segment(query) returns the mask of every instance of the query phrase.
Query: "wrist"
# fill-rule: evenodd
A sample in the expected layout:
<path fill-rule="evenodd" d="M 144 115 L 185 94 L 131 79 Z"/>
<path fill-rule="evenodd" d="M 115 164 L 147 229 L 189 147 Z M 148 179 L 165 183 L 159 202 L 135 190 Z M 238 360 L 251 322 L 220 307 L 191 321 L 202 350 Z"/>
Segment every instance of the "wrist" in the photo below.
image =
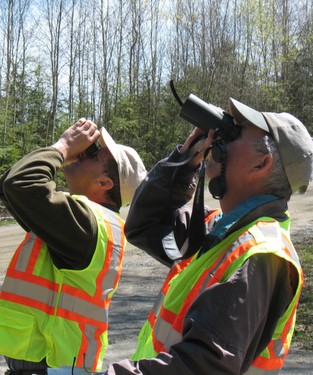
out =
<path fill-rule="evenodd" d="M 64 162 L 66 160 L 68 152 L 67 154 L 67 148 L 62 141 L 59 140 L 50 147 L 52 147 L 56 149 L 62 154 Z"/>

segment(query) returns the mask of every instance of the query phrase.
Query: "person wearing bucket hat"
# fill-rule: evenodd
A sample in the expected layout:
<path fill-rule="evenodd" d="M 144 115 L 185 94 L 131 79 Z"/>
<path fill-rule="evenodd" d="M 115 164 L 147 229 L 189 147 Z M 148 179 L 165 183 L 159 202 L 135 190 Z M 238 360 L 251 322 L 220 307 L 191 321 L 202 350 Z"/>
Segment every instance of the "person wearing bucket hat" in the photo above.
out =
<path fill-rule="evenodd" d="M 5 356 L 9 368 L 6 374 L 46 374 L 48 368 L 59 368 L 63 366 L 77 366 L 92 371 L 101 370 L 104 356 L 108 345 L 108 310 L 112 296 L 117 288 L 121 272 L 123 255 L 126 241 L 124 233 L 124 222 L 119 213 L 120 207 L 129 205 L 136 187 L 147 174 L 139 154 L 132 148 L 116 143 L 104 128 L 98 130 L 96 124 L 83 118 L 68 128 L 52 146 L 36 150 L 25 156 L 0 177 L 0 198 L 13 216 L 26 232 L 25 238 L 14 254 L 6 273 L 0 295 L 0 353 Z M 62 167 L 69 194 L 57 189 L 56 174 Z M 101 147 L 94 146 L 99 141 Z"/>
<path fill-rule="evenodd" d="M 228 111 L 223 112 L 232 125 L 237 127 L 236 137 L 228 140 L 222 131 L 222 127 L 206 131 L 196 127 L 182 146 L 178 145 L 169 157 L 156 164 L 137 189 L 126 220 L 125 231 L 128 241 L 171 268 L 154 305 L 139 335 L 137 346 L 132 357 L 109 365 L 105 374 L 112 375 L 142 374 L 147 375 L 174 374 L 186 375 L 227 374 L 278 374 L 288 353 L 295 324 L 296 312 L 303 281 L 303 272 L 296 252 L 290 238 L 290 219 L 287 205 L 292 193 L 304 193 L 312 178 L 313 143 L 310 135 L 304 125 L 291 114 L 260 112 L 231 98 Z M 204 204 L 198 191 L 204 180 L 204 171 L 209 179 L 209 191 L 219 202 L 220 208 L 213 209 Z M 187 204 L 194 195 L 193 207 Z"/>
<path fill-rule="evenodd" d="M 99 142 L 102 147 L 107 147 L 115 160 L 117 164 L 118 173 L 119 177 L 119 185 L 121 201 L 121 206 L 126 206 L 130 205 L 133 196 L 136 189 L 146 174 L 145 168 L 137 152 L 132 148 L 124 145 L 116 144 L 110 135 L 104 127 L 100 128 L 100 135 Z"/>

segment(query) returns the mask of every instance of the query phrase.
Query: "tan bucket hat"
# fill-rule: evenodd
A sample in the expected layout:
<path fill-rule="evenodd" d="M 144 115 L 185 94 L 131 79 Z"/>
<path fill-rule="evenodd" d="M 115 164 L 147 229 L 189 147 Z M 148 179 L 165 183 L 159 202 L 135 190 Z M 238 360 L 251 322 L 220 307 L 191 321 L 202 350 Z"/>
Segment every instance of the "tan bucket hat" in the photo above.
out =
<path fill-rule="evenodd" d="M 126 206 L 130 204 L 132 200 L 135 191 L 141 182 L 146 176 L 147 172 L 144 165 L 142 160 L 138 154 L 133 148 L 116 143 L 104 127 L 100 128 L 100 135 L 99 142 L 102 147 L 107 147 L 117 163 L 119 176 L 120 190 L 121 200 L 122 206 Z"/>

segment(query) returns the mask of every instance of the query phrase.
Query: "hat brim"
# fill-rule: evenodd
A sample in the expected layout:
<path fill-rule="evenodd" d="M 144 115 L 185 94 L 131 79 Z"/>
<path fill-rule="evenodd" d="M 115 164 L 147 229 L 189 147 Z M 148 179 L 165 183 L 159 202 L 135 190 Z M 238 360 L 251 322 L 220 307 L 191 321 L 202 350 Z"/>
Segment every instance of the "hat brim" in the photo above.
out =
<path fill-rule="evenodd" d="M 267 132 L 270 132 L 270 129 L 262 113 L 257 111 L 238 101 L 230 97 L 229 101 L 231 114 L 239 124 L 243 123 L 247 121 L 260 128 Z"/>
<path fill-rule="evenodd" d="M 119 163 L 119 155 L 118 146 L 111 136 L 103 126 L 101 129 L 100 127 L 100 133 L 99 142 L 102 148 L 103 147 L 107 147 L 112 155 L 116 162 Z"/>

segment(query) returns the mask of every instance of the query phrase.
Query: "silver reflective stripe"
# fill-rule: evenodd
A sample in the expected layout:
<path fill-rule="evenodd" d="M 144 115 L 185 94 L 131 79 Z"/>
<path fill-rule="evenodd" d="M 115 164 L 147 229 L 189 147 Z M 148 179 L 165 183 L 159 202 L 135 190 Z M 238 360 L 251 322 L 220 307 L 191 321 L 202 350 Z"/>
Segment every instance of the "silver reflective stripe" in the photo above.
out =
<path fill-rule="evenodd" d="M 28 235 L 28 239 L 24 240 L 23 249 L 20 255 L 23 255 L 18 257 L 16 264 L 15 269 L 22 272 L 25 272 L 28 266 L 31 257 L 34 244 L 37 238 L 35 234 L 31 231 Z"/>
<path fill-rule="evenodd" d="M 99 296 L 102 300 L 106 300 L 114 289 L 119 277 L 119 270 L 122 260 L 121 253 L 123 250 L 125 239 L 121 220 L 117 214 L 112 211 L 102 207 L 103 206 L 95 205 L 102 210 L 103 219 L 110 228 L 108 232 L 109 236 L 106 250 L 107 252 L 113 244 L 113 247 L 110 254 L 106 253 L 103 266 L 105 267 L 105 263 L 110 262 L 109 267 L 103 277 L 101 284 L 101 296 Z M 99 342 L 95 338 L 97 335 L 99 340 L 101 340 L 96 331 L 100 328 L 96 325 L 87 324 L 85 327 L 85 332 L 88 343 L 88 349 L 85 354 L 84 362 L 84 366 L 91 369 L 94 365 L 95 358 L 99 348 Z M 103 308 L 93 305 L 92 307 L 87 301 L 80 301 L 82 310 L 85 317 L 98 320 L 103 323 L 108 323 L 108 308 Z M 69 296 L 66 297 L 66 303 L 70 300 Z M 74 297 L 73 302 L 77 304 L 77 300 Z"/>
<path fill-rule="evenodd" d="M 163 290 L 161 290 L 158 295 L 155 301 L 152 309 L 153 313 L 157 316 L 159 314 L 162 303 L 164 299 L 164 295 L 162 291 Z"/>
<path fill-rule="evenodd" d="M 295 263 L 299 266 L 300 266 L 300 263 L 298 255 L 295 250 L 288 236 L 284 235 L 283 234 L 283 238 L 284 246 L 290 251 L 290 255 Z"/>
<path fill-rule="evenodd" d="M 108 318 L 108 313 L 107 308 L 104 308 L 80 298 L 76 295 L 70 295 L 62 292 L 60 297 L 60 301 L 58 307 L 66 310 L 94 320 L 97 320 L 101 322 L 107 322 Z"/>
<path fill-rule="evenodd" d="M 105 209 L 104 214 L 108 218 L 112 231 L 112 240 L 114 245 L 110 262 L 110 266 L 102 281 L 103 299 L 106 299 L 108 295 L 114 288 L 115 282 L 118 275 L 119 268 L 121 261 L 121 253 L 123 245 L 123 232 L 121 226 L 120 220 L 116 213 Z"/>
<path fill-rule="evenodd" d="M 259 225 L 257 226 L 267 240 L 269 239 L 274 242 L 277 247 L 282 248 L 287 248 L 293 261 L 300 266 L 300 264 L 298 256 L 292 244 L 286 231 L 281 228 L 278 223 L 274 226 L 275 225 Z"/>
<path fill-rule="evenodd" d="M 109 270 L 105 273 L 101 282 L 102 290 L 102 300 L 105 300 L 108 296 L 107 294 L 111 292 L 114 288 L 115 281 L 118 274 L 118 267 L 121 260 L 120 255 L 123 243 L 123 234 L 120 221 L 116 213 L 100 206 L 103 210 L 102 213 L 105 218 L 110 224 L 112 236 L 109 240 L 113 242 L 114 246 L 112 251 Z M 97 320 L 101 322 L 108 322 L 108 308 L 104 308 L 86 300 L 82 299 L 75 295 L 71 295 L 63 291 L 60 300 L 59 307 L 71 312 L 74 312 L 91 319 Z M 105 257 L 104 262 L 108 261 Z"/>
<path fill-rule="evenodd" d="M 13 278 L 6 276 L 2 289 L 3 292 L 10 293 L 37 301 L 43 303 L 52 308 L 56 307 L 58 295 L 57 291 L 54 292 L 47 288 L 41 285 L 31 283 L 20 279 L 18 283 Z M 91 319 L 97 320 L 103 322 L 107 322 L 108 318 L 108 313 L 106 308 L 100 307 L 92 303 L 82 299 L 75 295 L 70 295 L 62 292 L 58 307 L 68 311 L 73 312 Z"/>
<path fill-rule="evenodd" d="M 182 335 L 172 327 L 171 323 L 166 322 L 166 321 L 159 317 L 158 317 L 157 321 L 156 321 L 154 333 L 155 333 L 155 337 L 158 341 L 162 343 L 164 347 L 168 350 L 171 346 L 181 341 Z"/>
<path fill-rule="evenodd" d="M 30 282 L 20 279 L 16 283 L 16 279 L 12 278 L 13 277 L 6 276 L 2 287 L 2 291 L 35 300 L 50 306 L 54 308 L 56 306 L 58 291 L 54 292 L 50 289 L 41 285 Z"/>
<path fill-rule="evenodd" d="M 267 242 L 271 241 L 275 242 L 276 247 L 279 248 L 283 248 L 282 233 L 282 229 L 277 222 L 275 223 L 267 223 L 264 225 L 263 223 L 259 223 L 257 226 L 262 233 Z"/>
<path fill-rule="evenodd" d="M 273 348 L 276 358 L 281 358 L 285 356 L 286 355 L 285 350 L 283 344 L 283 342 L 281 338 L 276 339 L 278 340 L 273 340 L 273 344 L 274 342 Z"/>
<path fill-rule="evenodd" d="M 85 328 L 85 334 L 88 341 L 88 350 L 85 354 L 84 361 L 84 366 L 88 369 L 92 369 L 95 358 L 95 352 L 96 354 L 98 348 L 98 344 L 96 340 L 95 341 L 97 326 L 90 325 L 86 325 Z M 75 370 L 74 373 L 75 375 Z"/>
<path fill-rule="evenodd" d="M 201 293 L 207 288 L 208 284 L 213 276 L 214 276 L 216 272 L 222 265 L 225 261 L 232 253 L 234 251 L 242 244 L 255 238 L 248 232 L 245 232 L 235 241 L 223 255 L 212 271 L 208 273 L 202 284 L 202 286 L 199 292 L 199 294 Z"/>

